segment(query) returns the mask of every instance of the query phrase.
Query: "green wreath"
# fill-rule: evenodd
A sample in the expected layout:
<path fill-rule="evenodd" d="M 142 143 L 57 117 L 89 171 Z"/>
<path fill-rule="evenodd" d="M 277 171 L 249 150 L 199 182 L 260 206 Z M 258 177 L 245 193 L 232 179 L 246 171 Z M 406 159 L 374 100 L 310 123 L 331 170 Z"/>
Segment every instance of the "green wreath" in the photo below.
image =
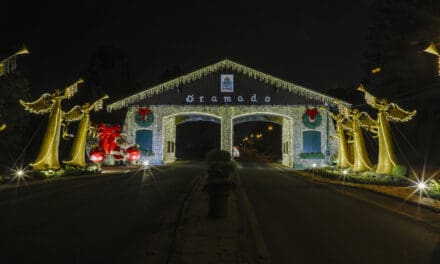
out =
<path fill-rule="evenodd" d="M 145 116 L 145 120 L 142 120 L 141 114 L 137 113 L 135 115 L 135 121 L 139 126 L 144 127 L 150 127 L 154 120 L 154 116 L 153 113 L 150 113 Z"/>
<path fill-rule="evenodd" d="M 322 118 L 319 112 L 318 112 L 315 117 L 314 121 L 312 122 L 307 114 L 305 112 L 302 116 L 302 119 L 303 123 L 307 128 L 314 129 L 318 127 L 321 124 Z"/>

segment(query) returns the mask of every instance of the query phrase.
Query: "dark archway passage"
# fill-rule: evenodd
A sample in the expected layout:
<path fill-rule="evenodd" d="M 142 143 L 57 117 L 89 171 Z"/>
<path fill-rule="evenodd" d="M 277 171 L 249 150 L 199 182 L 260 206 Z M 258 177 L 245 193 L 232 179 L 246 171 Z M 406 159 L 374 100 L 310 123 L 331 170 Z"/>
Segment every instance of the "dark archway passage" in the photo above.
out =
<path fill-rule="evenodd" d="M 207 121 L 190 121 L 188 122 L 184 122 L 176 125 L 176 159 L 184 160 L 188 160 L 205 159 L 206 153 L 213 149 L 220 149 L 220 124 L 218 123 Z"/>
<path fill-rule="evenodd" d="M 262 121 L 248 121 L 240 123 L 234 125 L 234 132 L 233 145 L 239 149 L 240 153 L 240 157 L 235 159 L 242 161 L 273 162 L 281 162 L 282 158 L 282 128 L 280 124 Z"/>

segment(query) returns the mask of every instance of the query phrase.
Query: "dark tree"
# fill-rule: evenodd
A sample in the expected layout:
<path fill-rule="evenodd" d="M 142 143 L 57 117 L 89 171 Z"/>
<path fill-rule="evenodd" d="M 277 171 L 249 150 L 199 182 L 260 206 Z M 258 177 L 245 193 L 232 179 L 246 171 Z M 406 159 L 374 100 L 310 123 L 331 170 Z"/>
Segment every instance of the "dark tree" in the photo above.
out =
<path fill-rule="evenodd" d="M 367 77 L 364 81 L 368 90 L 380 97 L 385 97 L 409 110 L 416 109 L 418 112 L 414 120 L 409 123 L 396 124 L 393 130 L 402 161 L 406 159 L 412 163 L 423 163 L 424 155 L 428 152 L 428 162 L 435 163 L 439 158 L 438 150 L 440 145 L 435 137 L 439 134 L 439 114 L 440 108 L 438 103 L 440 84 L 439 80 L 437 58 L 422 51 L 428 46 L 430 41 L 440 42 L 440 2 L 426 0 L 422 1 L 412 0 L 387 0 L 385 1 L 377 1 L 371 6 L 370 15 L 371 26 L 367 36 L 367 46 L 364 65 L 365 71 Z M 380 66 L 381 72 L 372 75 L 371 70 Z"/>
<path fill-rule="evenodd" d="M 21 153 L 23 149 L 28 142 L 30 138 L 31 131 L 29 131 L 30 121 L 29 115 L 19 103 L 19 99 L 27 100 L 29 97 L 29 81 L 20 73 L 16 71 L 0 77 L 0 121 L 7 124 L 7 128 L 0 132 L 0 160 L 1 170 L 3 171 L 14 165 Z"/>
<path fill-rule="evenodd" d="M 118 100 L 139 91 L 140 86 L 137 79 L 137 75 L 130 60 L 121 49 L 110 46 L 104 46 L 97 49 L 91 56 L 89 64 L 83 74 L 85 82 L 75 97 L 74 102 L 80 104 L 92 101 L 106 94 L 110 95 L 110 99 L 104 104 Z M 125 117 L 125 111 L 119 111 L 110 115 L 105 113 L 105 110 L 94 114 L 93 121 L 112 123 L 122 123 Z"/>

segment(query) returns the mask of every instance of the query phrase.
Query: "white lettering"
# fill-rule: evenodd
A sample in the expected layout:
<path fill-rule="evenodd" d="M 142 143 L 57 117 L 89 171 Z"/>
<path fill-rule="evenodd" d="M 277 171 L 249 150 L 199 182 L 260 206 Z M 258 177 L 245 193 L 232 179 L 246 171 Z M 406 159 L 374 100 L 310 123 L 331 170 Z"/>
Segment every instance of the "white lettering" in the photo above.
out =
<path fill-rule="evenodd" d="M 244 102 L 244 100 L 242 96 L 238 96 L 237 99 L 238 102 Z"/>
<path fill-rule="evenodd" d="M 212 96 L 211 98 L 211 102 L 218 102 L 217 99 L 217 97 L 216 96 Z"/>
<path fill-rule="evenodd" d="M 231 102 L 231 97 L 229 96 L 224 96 L 223 99 L 225 103 L 227 103 Z"/>
<path fill-rule="evenodd" d="M 264 100 L 265 100 L 265 102 L 269 103 L 271 99 L 271 97 L 270 96 L 266 96 Z"/>
<path fill-rule="evenodd" d="M 204 102 L 204 96 L 199 96 L 199 102 L 202 103 Z"/>
<path fill-rule="evenodd" d="M 257 98 L 256 94 L 253 94 L 251 97 L 251 102 L 257 102 Z"/>
<path fill-rule="evenodd" d="M 194 101 L 194 95 L 187 95 L 186 100 L 187 103 L 193 103 Z"/>

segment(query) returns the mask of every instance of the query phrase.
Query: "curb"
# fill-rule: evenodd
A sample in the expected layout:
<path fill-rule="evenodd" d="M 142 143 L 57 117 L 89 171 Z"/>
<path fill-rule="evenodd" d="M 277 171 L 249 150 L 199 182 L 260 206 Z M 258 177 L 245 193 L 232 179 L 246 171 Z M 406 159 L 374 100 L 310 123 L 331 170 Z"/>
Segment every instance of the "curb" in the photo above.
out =
<path fill-rule="evenodd" d="M 431 205 L 424 202 L 414 201 L 411 197 L 407 199 L 407 197 L 403 197 L 396 194 L 390 193 L 382 190 L 378 190 L 373 188 L 369 188 L 369 185 L 363 186 L 360 184 L 351 183 L 347 183 L 335 180 L 334 179 L 330 180 L 324 177 L 316 175 L 312 176 L 310 173 L 302 171 L 298 171 L 297 170 L 298 174 L 315 182 L 326 183 L 341 186 L 364 190 L 383 195 L 392 198 L 408 203 L 422 207 L 433 211 L 439 213 L 440 211 L 440 207 L 436 207 L 435 205 Z M 432 204 L 436 202 L 436 201 L 429 198 L 423 197 L 426 199 L 430 199 Z M 405 188 L 404 186 L 399 188 Z M 378 185 L 381 186 L 383 185 Z"/>

